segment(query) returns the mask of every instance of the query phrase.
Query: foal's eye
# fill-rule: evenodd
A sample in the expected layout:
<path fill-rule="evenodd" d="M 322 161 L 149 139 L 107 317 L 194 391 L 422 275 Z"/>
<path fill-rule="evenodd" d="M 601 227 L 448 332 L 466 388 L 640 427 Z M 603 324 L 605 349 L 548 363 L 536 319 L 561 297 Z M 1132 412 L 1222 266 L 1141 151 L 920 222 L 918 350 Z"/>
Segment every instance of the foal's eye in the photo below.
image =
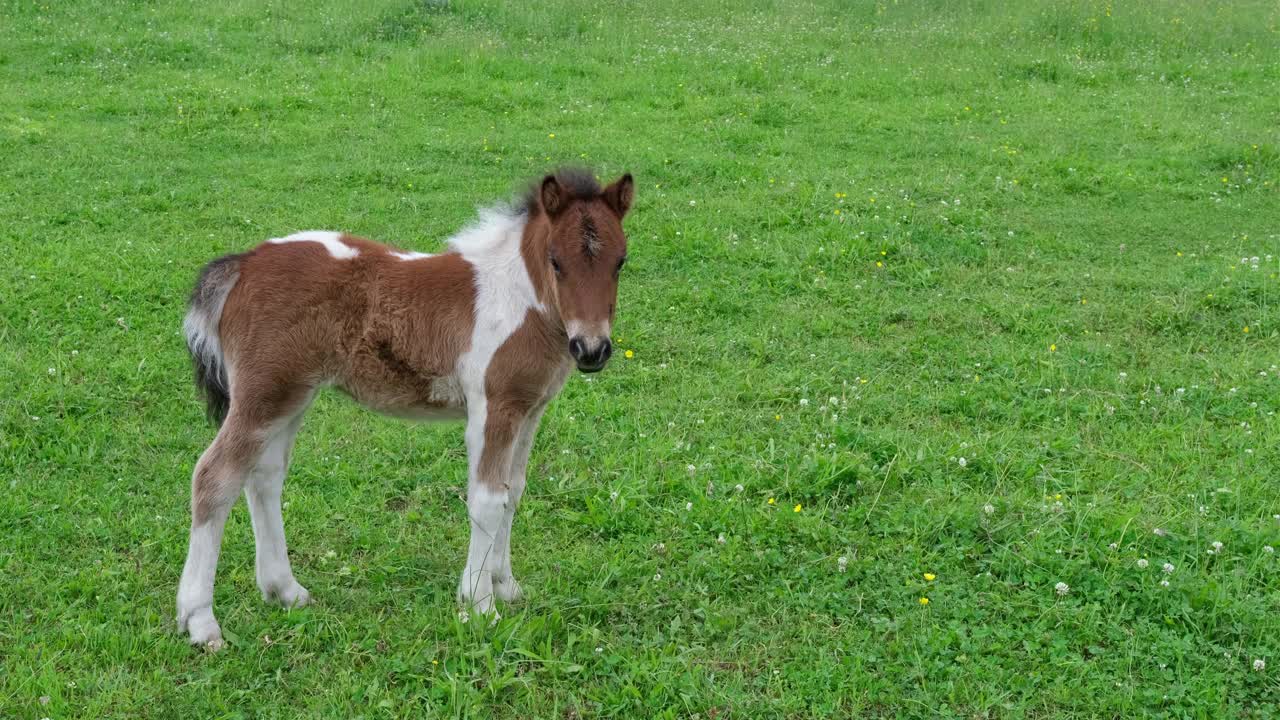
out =
<path fill-rule="evenodd" d="M 563 271 L 561 266 L 559 262 L 555 257 L 550 257 L 550 263 L 555 274 L 559 277 L 563 275 Z"/>
<path fill-rule="evenodd" d="M 618 262 L 614 272 L 614 276 L 617 277 L 622 269 L 626 262 L 627 258 L 624 256 Z"/>

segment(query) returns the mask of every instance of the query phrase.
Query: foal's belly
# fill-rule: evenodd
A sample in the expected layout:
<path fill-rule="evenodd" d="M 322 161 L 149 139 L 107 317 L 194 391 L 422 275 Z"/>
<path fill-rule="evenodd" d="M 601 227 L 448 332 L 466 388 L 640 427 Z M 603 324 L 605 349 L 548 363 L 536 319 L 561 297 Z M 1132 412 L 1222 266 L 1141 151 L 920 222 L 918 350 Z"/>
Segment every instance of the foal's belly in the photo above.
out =
<path fill-rule="evenodd" d="M 334 384 L 364 407 L 382 414 L 413 420 L 447 420 L 462 419 L 466 417 L 466 403 L 461 384 L 455 375 L 436 377 L 421 377 L 397 379 L 387 382 L 387 377 L 371 382 L 364 378 L 346 378 Z"/>

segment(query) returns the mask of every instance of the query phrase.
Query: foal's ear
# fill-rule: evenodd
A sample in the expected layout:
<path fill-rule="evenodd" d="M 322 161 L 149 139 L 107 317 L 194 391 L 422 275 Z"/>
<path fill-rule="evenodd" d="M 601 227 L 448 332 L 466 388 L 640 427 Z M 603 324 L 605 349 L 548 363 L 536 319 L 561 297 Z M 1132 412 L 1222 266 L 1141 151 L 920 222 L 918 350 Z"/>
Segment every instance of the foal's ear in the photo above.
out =
<path fill-rule="evenodd" d="M 555 216 L 562 212 L 568 204 L 569 196 L 554 175 L 547 175 L 542 182 L 540 192 L 540 198 L 542 206 L 549 216 Z"/>
<path fill-rule="evenodd" d="M 625 216 L 632 204 L 634 197 L 634 184 L 632 176 L 628 173 L 604 189 L 603 194 L 604 201 L 615 213 L 620 220 Z"/>

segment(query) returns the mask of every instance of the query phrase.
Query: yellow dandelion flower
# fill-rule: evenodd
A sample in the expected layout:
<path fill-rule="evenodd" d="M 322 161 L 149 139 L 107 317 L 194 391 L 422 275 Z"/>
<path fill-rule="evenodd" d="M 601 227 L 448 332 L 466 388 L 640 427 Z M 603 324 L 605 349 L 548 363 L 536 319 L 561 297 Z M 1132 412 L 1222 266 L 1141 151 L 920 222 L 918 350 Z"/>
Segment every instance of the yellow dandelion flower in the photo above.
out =
<path fill-rule="evenodd" d="M 919 600 L 919 604 L 923 606 L 927 606 L 930 602 L 930 600 L 926 597 L 921 597 Z"/>
<path fill-rule="evenodd" d="M 1248 332 L 1249 334 L 1250 330 L 1249 326 L 1244 326 L 1243 328 L 1243 332 L 1247 334 Z"/>
<path fill-rule="evenodd" d="M 887 256 L 887 251 L 883 250 L 880 252 L 881 256 Z"/>
<path fill-rule="evenodd" d="M 875 203 L 876 202 L 876 198 L 873 196 L 869 198 L 869 200 L 871 203 Z"/>
<path fill-rule="evenodd" d="M 781 416 L 780 414 L 776 414 L 775 417 L 775 421 L 779 421 L 781 420 Z"/>
<path fill-rule="evenodd" d="M 767 502 L 768 505 L 774 505 L 777 503 L 776 502 L 775 498 L 771 497 L 770 497 Z"/>
<path fill-rule="evenodd" d="M 976 382 L 980 382 L 981 378 L 980 379 L 980 375 L 974 375 L 973 377 L 973 381 Z"/>
<path fill-rule="evenodd" d="M 834 212 L 835 215 L 839 215 L 841 214 L 841 210 L 839 209 L 835 209 Z"/>
<path fill-rule="evenodd" d="M 1057 349 L 1056 344 L 1051 344 L 1049 347 L 1050 352 L 1056 352 Z"/>
<path fill-rule="evenodd" d="M 923 576 L 925 580 L 931 582 L 936 579 L 936 575 L 929 573 L 924 573 Z"/>
<path fill-rule="evenodd" d="M 1081 297 L 1080 304 L 1084 305 L 1087 304 L 1087 299 Z"/>
<path fill-rule="evenodd" d="M 554 133 L 551 133 L 547 136 L 552 139 L 553 139 L 556 137 Z"/>
<path fill-rule="evenodd" d="M 797 503 L 793 509 L 793 512 L 798 513 L 802 511 L 802 505 Z"/>
<path fill-rule="evenodd" d="M 879 261 L 876 262 L 876 267 L 878 268 L 882 268 L 884 267 L 883 262 Z"/>
<path fill-rule="evenodd" d="M 1179 250 L 1176 254 L 1177 257 L 1182 257 L 1183 255 L 1184 254 L 1180 251 Z"/>
<path fill-rule="evenodd" d="M 634 358 L 634 353 L 631 349 L 627 349 L 624 354 L 625 358 L 630 359 Z"/>

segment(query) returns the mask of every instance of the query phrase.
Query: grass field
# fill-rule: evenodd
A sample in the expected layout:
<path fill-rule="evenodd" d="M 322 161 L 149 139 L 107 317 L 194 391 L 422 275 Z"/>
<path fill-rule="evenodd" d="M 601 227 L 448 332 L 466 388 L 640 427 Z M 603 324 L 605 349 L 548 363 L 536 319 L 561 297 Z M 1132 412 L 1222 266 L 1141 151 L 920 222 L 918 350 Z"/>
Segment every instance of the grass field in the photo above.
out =
<path fill-rule="evenodd" d="M 0 718 L 833 717 L 1273 717 L 1280 709 L 1280 462 L 1280 7 L 1274 2 L 962 1 L 500 3 L 476 0 L 275 3 L 1 2 L 0 7 L 0 539 Z M 209 259 L 297 229 L 341 229 L 425 252 L 524 181 L 566 161 L 591 164 L 603 178 L 631 170 L 639 182 L 615 342 L 633 353 L 596 377 L 574 376 L 543 422 L 515 532 L 515 568 L 531 599 L 492 628 L 457 622 L 454 592 L 466 550 L 465 455 L 460 425 L 411 425 L 366 413 L 334 394 L 321 397 L 304 428 L 284 497 L 294 569 L 318 604 L 291 612 L 264 606 L 254 585 L 252 532 L 242 503 L 229 521 L 215 599 L 229 648 L 202 654 L 173 632 L 174 594 L 186 547 L 190 469 L 214 432 L 203 420 L 178 327 L 196 270 Z"/>

